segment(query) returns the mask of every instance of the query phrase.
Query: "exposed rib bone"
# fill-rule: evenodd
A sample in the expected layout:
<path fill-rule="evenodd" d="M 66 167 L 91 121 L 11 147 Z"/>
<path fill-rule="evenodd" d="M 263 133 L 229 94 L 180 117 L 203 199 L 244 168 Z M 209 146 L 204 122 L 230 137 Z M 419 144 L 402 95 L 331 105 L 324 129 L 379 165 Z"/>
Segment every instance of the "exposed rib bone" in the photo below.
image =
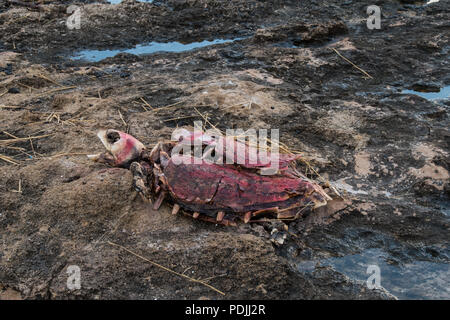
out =
<path fill-rule="evenodd" d="M 158 160 L 160 155 L 160 151 L 162 143 L 160 142 L 155 145 L 155 146 L 151 151 L 149 157 L 152 162 L 156 162 L 156 160 Z"/>
<path fill-rule="evenodd" d="M 177 204 L 174 204 L 172 211 L 172 214 L 175 215 L 179 212 L 180 208 L 181 207 Z"/>

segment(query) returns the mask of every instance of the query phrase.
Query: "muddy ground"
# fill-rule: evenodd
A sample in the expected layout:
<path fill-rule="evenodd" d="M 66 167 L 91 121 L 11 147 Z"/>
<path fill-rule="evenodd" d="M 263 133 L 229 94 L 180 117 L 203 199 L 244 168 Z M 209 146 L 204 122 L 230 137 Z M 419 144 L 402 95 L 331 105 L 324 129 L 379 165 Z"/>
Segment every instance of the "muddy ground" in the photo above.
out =
<path fill-rule="evenodd" d="M 450 226 L 449 221 L 449 99 L 431 100 L 401 90 L 436 91 L 450 85 L 449 59 L 450 11 L 449 0 L 430 4 L 419 1 L 271 1 L 155 0 L 152 4 L 127 0 L 116 6 L 103 1 L 50 1 L 32 8 L 0 0 L 0 299 L 411 299 L 449 299 Z M 307 217 L 288 224 L 288 232 L 280 222 L 224 227 L 171 215 L 168 204 L 154 212 L 132 189 L 129 171 L 90 162 L 84 154 L 102 151 L 102 146 L 95 133 L 102 127 L 126 130 L 149 146 L 170 136 L 175 127 L 192 127 L 194 120 L 202 120 L 195 107 L 219 128 L 279 128 L 282 142 L 301 152 L 317 171 L 341 192 L 343 199 Z M 128 49 L 140 43 L 177 41 L 185 42 L 236 38 L 240 40 L 184 52 L 146 55 L 120 54 L 95 63 L 70 59 L 79 49 Z M 204 279 L 224 294 L 161 269 L 108 242 L 119 244 L 150 260 L 197 279 Z M 368 30 L 366 7 L 374 4 L 382 7 L 381 29 Z M 71 3 L 81 7 L 81 29 L 66 28 L 67 8 Z M 381 288 L 370 290 L 366 285 L 368 264 L 380 267 Z M 81 271 L 81 289 L 67 289 L 68 266 L 77 265 Z"/>

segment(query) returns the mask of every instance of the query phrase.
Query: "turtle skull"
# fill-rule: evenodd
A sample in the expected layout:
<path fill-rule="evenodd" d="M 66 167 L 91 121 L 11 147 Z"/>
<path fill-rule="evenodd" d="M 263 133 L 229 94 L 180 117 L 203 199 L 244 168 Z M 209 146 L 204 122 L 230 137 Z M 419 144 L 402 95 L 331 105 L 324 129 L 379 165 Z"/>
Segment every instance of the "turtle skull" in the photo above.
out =
<path fill-rule="evenodd" d="M 92 160 L 103 163 L 107 163 L 114 166 L 123 167 L 127 166 L 134 160 L 138 159 L 145 147 L 142 143 L 127 133 L 112 129 L 100 130 L 97 135 L 103 144 L 107 151 L 106 152 L 87 156 Z"/>

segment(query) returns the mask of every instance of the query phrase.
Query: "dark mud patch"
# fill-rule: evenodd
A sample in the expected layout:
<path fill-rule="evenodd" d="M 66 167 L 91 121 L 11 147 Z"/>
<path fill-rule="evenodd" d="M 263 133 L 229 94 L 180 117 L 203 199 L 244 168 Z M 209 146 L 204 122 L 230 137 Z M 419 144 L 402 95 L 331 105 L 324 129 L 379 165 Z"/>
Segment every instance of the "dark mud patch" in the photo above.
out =
<path fill-rule="evenodd" d="M 370 266 L 375 266 L 380 268 L 380 285 L 393 295 L 400 299 L 448 299 L 450 296 L 448 289 L 448 261 L 443 263 L 423 261 L 413 261 L 412 263 L 398 264 L 396 260 L 391 260 L 386 253 L 379 249 L 369 249 L 360 253 L 336 258 L 332 258 L 316 261 L 308 261 L 297 265 L 298 270 L 302 273 L 309 273 L 314 272 L 317 268 L 330 267 L 338 272 L 343 274 L 352 279 L 358 280 L 365 283 L 373 272 Z"/>
<path fill-rule="evenodd" d="M 182 52 L 219 44 L 234 42 L 243 39 L 238 37 L 237 39 L 216 39 L 210 41 L 206 40 L 198 42 L 185 43 L 177 42 L 173 42 L 163 43 L 153 42 L 146 44 L 140 44 L 135 47 L 130 49 L 114 50 L 83 50 L 76 53 L 70 59 L 77 60 L 96 62 L 109 57 L 113 57 L 120 53 L 134 55 L 146 55 L 154 53 L 169 52 Z"/>

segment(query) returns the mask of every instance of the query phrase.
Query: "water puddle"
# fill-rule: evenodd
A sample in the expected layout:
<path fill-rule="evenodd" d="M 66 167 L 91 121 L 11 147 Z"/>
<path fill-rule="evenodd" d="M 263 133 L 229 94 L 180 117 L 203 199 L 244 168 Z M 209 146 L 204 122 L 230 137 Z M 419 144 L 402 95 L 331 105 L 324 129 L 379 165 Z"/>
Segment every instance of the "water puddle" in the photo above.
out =
<path fill-rule="evenodd" d="M 109 57 L 112 57 L 120 53 L 128 53 L 136 55 L 141 55 L 150 54 L 158 52 L 182 52 L 213 45 L 227 43 L 243 39 L 244 38 L 236 38 L 234 39 L 217 39 L 210 41 L 193 42 L 191 43 L 185 44 L 178 42 L 171 42 L 165 43 L 155 42 L 151 42 L 147 44 L 141 44 L 129 49 L 105 50 L 83 50 L 76 53 L 71 59 L 76 60 L 80 60 L 93 62 L 97 62 Z"/>
<path fill-rule="evenodd" d="M 417 95 L 426 99 L 429 100 L 448 99 L 450 96 L 450 86 L 446 86 L 442 88 L 441 88 L 439 92 L 430 92 L 411 90 L 406 90 L 406 89 L 401 91 L 402 94 L 412 94 Z"/>
<path fill-rule="evenodd" d="M 377 265 L 380 269 L 380 285 L 400 299 L 450 299 L 450 269 L 448 264 L 444 263 L 436 263 L 424 261 L 417 261 L 399 266 L 389 263 L 388 255 L 380 249 L 369 249 L 359 254 L 349 255 L 342 257 L 325 259 L 320 261 L 320 265 L 325 266 L 331 266 L 337 271 L 347 276 L 352 279 L 365 282 L 374 272 L 367 273 L 368 265 Z M 297 265 L 298 271 L 305 273 L 314 271 L 317 261 L 306 261 Z"/>

